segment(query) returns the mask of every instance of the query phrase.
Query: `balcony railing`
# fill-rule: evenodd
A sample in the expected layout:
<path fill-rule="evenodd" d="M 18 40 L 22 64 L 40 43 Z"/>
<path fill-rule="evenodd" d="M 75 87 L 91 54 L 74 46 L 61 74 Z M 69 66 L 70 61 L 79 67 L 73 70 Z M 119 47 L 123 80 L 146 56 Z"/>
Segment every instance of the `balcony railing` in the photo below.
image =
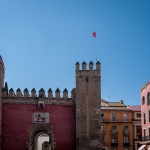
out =
<path fill-rule="evenodd" d="M 111 143 L 112 148 L 113 147 L 117 147 L 118 145 L 118 143 Z"/>
<path fill-rule="evenodd" d="M 150 139 L 150 135 L 148 136 L 146 136 L 142 137 L 142 141 L 149 141 Z"/>
<path fill-rule="evenodd" d="M 123 135 L 129 135 L 130 133 L 129 128 L 128 130 L 124 130 L 123 133 Z"/>
<path fill-rule="evenodd" d="M 142 142 L 146 141 L 150 141 L 150 134 L 149 136 L 139 137 L 138 137 L 133 140 Z"/>
<path fill-rule="evenodd" d="M 131 122 L 131 120 L 122 118 L 118 118 L 114 119 L 115 118 L 111 119 L 113 118 L 100 118 L 101 122 L 106 122 L 104 123 L 111 122 Z"/>
<path fill-rule="evenodd" d="M 123 143 L 124 147 L 130 147 L 130 143 Z"/>
<path fill-rule="evenodd" d="M 112 130 L 111 129 L 110 134 L 117 134 L 119 132 L 116 130 Z"/>
<path fill-rule="evenodd" d="M 133 139 L 136 141 L 142 141 L 142 134 L 137 133 L 137 134 L 136 138 Z"/>

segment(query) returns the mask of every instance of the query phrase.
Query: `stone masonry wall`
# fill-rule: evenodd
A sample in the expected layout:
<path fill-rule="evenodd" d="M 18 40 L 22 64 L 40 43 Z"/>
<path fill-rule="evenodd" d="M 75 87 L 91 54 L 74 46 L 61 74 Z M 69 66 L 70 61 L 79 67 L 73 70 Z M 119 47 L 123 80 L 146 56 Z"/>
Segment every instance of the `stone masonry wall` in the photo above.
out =
<path fill-rule="evenodd" d="M 93 64 L 91 61 L 89 65 L 89 70 L 86 69 L 86 64 L 84 61 L 82 64 L 82 70 L 80 70 L 80 67 L 78 62 L 76 65 L 76 134 L 77 146 L 77 150 L 91 150 L 96 149 L 97 145 L 100 143 L 99 126 L 98 116 L 96 113 L 97 106 L 99 105 L 101 95 L 100 94 L 100 64 L 101 63 L 97 62 L 95 71 L 93 68 Z"/>

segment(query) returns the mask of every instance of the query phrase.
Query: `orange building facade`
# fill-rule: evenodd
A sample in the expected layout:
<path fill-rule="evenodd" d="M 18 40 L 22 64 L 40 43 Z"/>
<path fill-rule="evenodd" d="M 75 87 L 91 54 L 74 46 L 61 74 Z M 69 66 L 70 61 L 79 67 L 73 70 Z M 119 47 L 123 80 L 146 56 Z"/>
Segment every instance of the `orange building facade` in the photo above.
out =
<path fill-rule="evenodd" d="M 102 100 L 101 105 L 101 113 L 100 117 L 101 123 L 101 134 L 102 150 L 132 150 L 133 146 L 133 128 L 132 117 L 132 113 L 131 109 L 124 104 L 123 101 L 117 102 L 108 102 L 104 100 Z"/>

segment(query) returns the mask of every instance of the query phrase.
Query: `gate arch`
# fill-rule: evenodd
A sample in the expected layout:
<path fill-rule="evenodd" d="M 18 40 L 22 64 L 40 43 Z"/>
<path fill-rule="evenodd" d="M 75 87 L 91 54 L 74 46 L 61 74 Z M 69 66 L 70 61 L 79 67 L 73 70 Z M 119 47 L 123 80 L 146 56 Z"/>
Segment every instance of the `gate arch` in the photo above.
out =
<path fill-rule="evenodd" d="M 39 131 L 39 132 L 35 134 L 34 140 L 33 143 L 34 141 L 33 146 L 34 144 L 33 149 L 35 150 L 39 150 L 38 146 L 40 145 L 38 145 L 39 143 L 38 139 L 43 135 L 48 135 L 49 138 L 47 139 L 49 140 L 44 140 L 45 143 L 47 141 L 49 143 L 47 144 L 51 146 L 51 139 L 50 135 L 49 135 L 44 131 Z M 41 142 L 40 146 L 43 142 L 41 141 L 40 144 Z M 41 150 L 41 149 L 40 148 L 40 150 Z M 48 148 L 48 150 L 49 150 L 49 149 Z M 50 150 L 51 150 L 51 149 L 50 148 Z"/>
<path fill-rule="evenodd" d="M 51 150 L 55 150 L 56 144 L 55 146 L 54 140 L 55 142 L 55 139 L 53 131 L 53 127 L 52 127 L 48 124 L 35 124 L 31 125 L 28 129 L 28 136 L 26 144 L 27 142 L 27 150 L 36 150 L 36 146 L 37 142 L 36 144 L 38 137 L 42 134 L 47 134 L 49 137 L 49 141 L 51 144 Z"/>

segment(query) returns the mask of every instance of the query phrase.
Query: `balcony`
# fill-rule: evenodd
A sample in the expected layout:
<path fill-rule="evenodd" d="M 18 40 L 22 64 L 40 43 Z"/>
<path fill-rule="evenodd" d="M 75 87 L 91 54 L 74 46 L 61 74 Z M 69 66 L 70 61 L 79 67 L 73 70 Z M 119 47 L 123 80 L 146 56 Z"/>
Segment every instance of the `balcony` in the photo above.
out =
<path fill-rule="evenodd" d="M 110 134 L 117 134 L 118 133 L 117 129 L 116 131 L 112 130 L 111 129 Z"/>
<path fill-rule="evenodd" d="M 134 139 L 136 141 L 145 142 L 150 141 L 150 134 L 149 136 L 141 137 L 141 136 Z"/>
<path fill-rule="evenodd" d="M 150 135 L 148 136 L 146 136 L 142 137 L 142 141 L 149 141 L 150 139 Z"/>
<path fill-rule="evenodd" d="M 123 146 L 126 147 L 130 147 L 130 143 L 123 143 Z"/>
<path fill-rule="evenodd" d="M 138 141 L 142 141 L 142 135 L 139 135 L 133 140 Z"/>
<path fill-rule="evenodd" d="M 112 122 L 110 123 L 115 122 L 131 122 L 131 120 L 122 118 L 118 118 L 114 119 L 110 118 L 100 118 L 101 123 L 108 123 Z"/>
<path fill-rule="evenodd" d="M 111 146 L 114 147 L 118 147 L 118 143 L 111 143 Z"/>

